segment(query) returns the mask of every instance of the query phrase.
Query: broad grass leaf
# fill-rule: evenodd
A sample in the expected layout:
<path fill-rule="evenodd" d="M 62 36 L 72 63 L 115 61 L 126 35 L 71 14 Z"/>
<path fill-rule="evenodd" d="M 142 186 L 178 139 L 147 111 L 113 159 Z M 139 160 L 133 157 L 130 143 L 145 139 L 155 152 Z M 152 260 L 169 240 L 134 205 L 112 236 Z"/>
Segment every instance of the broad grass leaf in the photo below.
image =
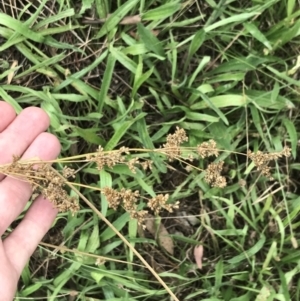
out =
<path fill-rule="evenodd" d="M 204 56 L 199 63 L 197 67 L 193 73 L 190 77 L 188 81 L 188 87 L 192 87 L 192 85 L 196 79 L 198 75 L 209 62 L 210 62 L 211 58 L 210 56 Z"/>
<path fill-rule="evenodd" d="M 120 50 L 115 48 L 112 45 L 109 49 L 111 53 L 123 66 L 134 74 L 136 73 L 137 68 L 137 64 L 132 60 L 125 54 L 121 51 Z"/>
<path fill-rule="evenodd" d="M 224 267 L 223 260 L 224 259 L 220 258 L 215 267 L 215 288 L 218 289 L 222 286 L 222 279 L 224 272 Z"/>
<path fill-rule="evenodd" d="M 165 52 L 162 46 L 162 44 L 160 40 L 146 27 L 139 23 L 137 27 L 139 36 L 142 41 L 148 49 L 160 57 L 163 58 L 165 57 Z"/>
<path fill-rule="evenodd" d="M 48 24 L 54 23 L 63 19 L 69 18 L 75 15 L 75 13 L 74 9 L 70 8 L 71 9 L 66 9 L 62 11 L 56 13 L 55 15 L 49 16 L 47 18 L 43 18 L 39 19 L 39 18 L 35 21 L 39 22 L 35 24 L 31 27 L 35 30 L 37 30 L 41 28 L 45 29 L 49 28 Z M 70 29 L 68 30 L 75 29 L 75 27 L 71 27 L 70 23 L 66 26 Z M 59 26 L 58 28 L 65 27 L 63 26 Z M 58 29 L 55 27 L 51 29 Z M 68 31 L 67 29 L 64 31 Z M 47 2 L 47 1 L 48 0 L 44 1 Z"/>
<path fill-rule="evenodd" d="M 179 112 L 177 113 L 185 112 L 185 118 L 190 120 L 197 121 L 205 121 L 209 123 L 212 123 L 217 122 L 221 119 L 219 117 L 213 116 L 212 115 L 195 112 L 189 108 L 185 106 L 174 105 L 170 111 L 170 112 L 175 113 Z"/>
<path fill-rule="evenodd" d="M 130 219 L 129 213 L 125 212 L 118 218 L 113 223 L 114 227 L 119 231 L 127 224 Z M 107 241 L 109 239 L 117 235 L 116 234 L 111 228 L 107 228 L 100 234 L 100 238 L 101 242 Z"/>
<path fill-rule="evenodd" d="M 190 63 L 191 59 L 201 46 L 205 40 L 206 33 L 205 32 L 202 28 L 201 30 L 197 31 L 192 40 L 190 44 L 188 52 L 188 56 L 185 62 L 183 71 L 186 72 L 187 68 Z"/>
<path fill-rule="evenodd" d="M 257 90 L 248 90 L 247 93 L 247 98 L 255 102 L 262 110 L 262 108 L 267 109 L 269 113 L 271 111 L 269 110 L 274 110 L 291 109 L 295 108 L 295 105 L 286 97 L 285 97 L 278 95 L 275 102 L 273 101 L 272 96 L 273 91 L 270 91 L 262 93 L 261 91 Z"/>
<path fill-rule="evenodd" d="M 138 90 L 147 80 L 152 74 L 154 69 L 154 67 L 153 67 L 147 71 L 138 78 L 137 79 L 134 84 L 132 92 L 132 96 L 133 98 L 136 94 Z"/>
<path fill-rule="evenodd" d="M 264 142 L 267 147 L 268 151 L 271 151 L 271 149 L 269 141 L 268 141 L 264 132 L 261 125 L 261 121 L 260 114 L 258 110 L 255 105 L 250 105 L 249 107 L 250 109 L 253 122 L 260 136 Z"/>
<path fill-rule="evenodd" d="M 108 13 L 107 8 L 108 10 L 107 2 L 102 0 L 95 0 L 95 5 L 98 15 L 100 18 L 104 18 L 107 17 Z"/>
<path fill-rule="evenodd" d="M 251 257 L 261 250 L 263 247 L 266 241 L 266 238 L 263 234 L 261 237 L 255 245 L 243 253 L 232 258 L 227 261 L 230 264 L 234 264 L 239 263 L 244 260 L 247 259 L 247 260 L 251 260 Z"/>
<path fill-rule="evenodd" d="M 51 293 L 51 295 L 48 300 L 51 301 L 57 301 L 57 297 L 60 293 L 63 286 L 73 277 L 76 272 L 81 266 L 82 264 L 79 262 L 73 262 L 69 267 L 56 277 L 53 281 L 54 289 Z"/>
<path fill-rule="evenodd" d="M 219 122 L 219 117 L 216 117 L 211 115 L 199 113 L 193 112 L 186 112 L 186 118 L 190 120 L 197 121 L 205 121 L 209 123 Z"/>
<path fill-rule="evenodd" d="M 204 27 L 205 32 L 209 32 L 219 27 L 229 24 L 234 23 L 238 24 L 253 17 L 259 13 L 257 12 L 253 12 L 249 13 L 243 13 L 231 16 L 232 17 L 225 18 L 211 25 Z"/>
<path fill-rule="evenodd" d="M 289 291 L 289 281 L 292 279 L 288 279 L 287 274 L 291 275 L 292 272 L 293 274 L 296 268 L 298 274 L 299 272 L 299 263 L 295 268 L 295 269 L 291 271 L 284 274 L 284 271 L 280 268 L 282 267 L 277 267 L 278 269 L 279 274 L 280 278 L 280 285 L 278 289 L 279 293 L 283 294 L 284 298 L 284 299 L 281 300 L 292 300 Z"/>
<path fill-rule="evenodd" d="M 91 8 L 94 1 L 95 0 L 82 0 L 81 3 L 82 1 L 81 11 L 80 9 L 79 15 L 82 15 L 86 10 Z"/>
<path fill-rule="evenodd" d="M 98 222 L 97 220 L 93 226 L 93 230 L 91 235 L 89 236 L 87 244 L 85 250 L 85 252 L 90 253 L 95 253 L 97 249 L 98 249 L 100 245 L 99 232 L 99 227 Z M 94 257 L 93 260 L 94 261 L 95 261 Z"/>
<path fill-rule="evenodd" d="M 274 104 L 276 102 L 279 95 L 280 89 L 278 82 L 276 81 L 273 88 L 271 95 L 271 100 Z"/>
<path fill-rule="evenodd" d="M 120 22 L 128 13 L 139 1 L 140 0 L 127 0 L 123 5 L 119 6 L 117 10 L 110 15 L 109 17 L 101 27 L 101 28 L 96 37 L 97 38 L 103 37 L 116 27 Z"/>
<path fill-rule="evenodd" d="M 122 52 L 126 55 L 131 55 L 133 56 L 147 54 L 145 53 L 149 52 L 149 51 L 145 45 L 146 44 L 140 43 L 139 43 L 127 47 L 123 49 L 122 48 Z"/>
<path fill-rule="evenodd" d="M 142 20 L 154 21 L 157 20 L 161 21 L 171 16 L 179 10 L 180 10 L 181 6 L 180 1 L 176 0 L 162 5 L 159 6 L 159 7 L 152 9 L 146 11 L 142 16 Z"/>
<path fill-rule="evenodd" d="M 100 174 L 100 180 L 98 183 L 100 187 L 100 188 L 111 187 L 112 187 L 112 177 L 110 173 L 105 171 L 106 170 L 102 169 L 99 174 Z M 108 203 L 105 195 L 101 193 L 101 213 L 105 216 L 107 215 L 108 205 Z"/>
<path fill-rule="evenodd" d="M 291 85 L 296 85 L 294 86 L 300 87 L 300 81 L 291 77 L 286 74 L 286 72 L 281 72 L 270 66 L 268 66 L 266 65 L 265 67 L 276 76 L 281 79 L 285 80 L 287 82 Z M 299 25 L 300 27 L 300 22 Z"/>
<path fill-rule="evenodd" d="M 0 86 L 0 95 L 2 99 L 3 100 L 10 104 L 18 114 L 22 111 L 22 107 L 18 104 L 16 100 L 12 97 Z"/>
<path fill-rule="evenodd" d="M 294 159 L 296 158 L 297 149 L 298 137 L 296 129 L 294 124 L 291 120 L 287 118 L 283 118 L 283 123 L 288 133 L 290 140 L 292 150 L 292 154 Z"/>
<path fill-rule="evenodd" d="M 154 145 L 152 140 L 150 136 L 149 137 L 149 132 L 147 129 L 146 123 L 145 119 L 141 119 L 136 123 L 139 136 L 144 146 L 148 149 L 154 149 Z M 168 170 L 167 169 L 161 157 L 157 154 L 150 152 L 149 154 L 151 159 L 154 163 L 157 168 L 162 172 L 164 173 Z"/>
<path fill-rule="evenodd" d="M 82 138 L 86 141 L 97 145 L 102 145 L 104 141 L 103 140 L 103 139 L 99 137 L 97 133 L 99 129 L 95 128 L 90 128 L 86 129 L 78 127 L 72 127 L 73 131 L 72 136 L 78 136 Z"/>
<path fill-rule="evenodd" d="M 236 107 L 244 106 L 246 103 L 246 98 L 242 95 L 230 94 L 226 94 L 228 95 L 223 95 L 212 97 L 210 99 L 211 103 L 215 105 L 214 106 L 218 108 L 233 107 L 238 106 Z M 202 101 L 192 105 L 190 108 L 192 110 L 198 110 L 203 109 L 208 107 L 208 103 L 204 101 Z"/>
<path fill-rule="evenodd" d="M 295 8 L 296 4 L 296 0 L 288 0 L 287 3 L 287 17 L 290 18 Z"/>
<path fill-rule="evenodd" d="M 214 91 L 214 87 L 213 89 L 212 85 L 206 84 L 200 86 L 194 90 L 199 91 L 200 91 L 205 94 L 209 93 Z M 191 90 L 191 95 L 188 100 L 187 102 L 189 105 L 193 105 L 195 101 L 197 101 L 200 97 L 201 96 L 197 93 L 196 93 L 193 91 L 194 89 Z"/>
<path fill-rule="evenodd" d="M 244 26 L 249 33 L 257 40 L 263 44 L 268 50 L 272 51 L 272 47 L 271 43 L 270 43 L 262 32 L 258 29 L 254 23 L 247 22 L 243 24 L 245 25 Z"/>
<path fill-rule="evenodd" d="M 27 284 L 25 289 L 21 291 L 22 296 L 25 297 L 32 295 L 33 293 L 38 291 L 44 284 L 43 282 L 40 282 L 27 286 Z"/>
<path fill-rule="evenodd" d="M 136 180 L 140 187 L 145 191 L 152 197 L 155 197 L 156 194 L 155 193 L 152 185 L 147 184 L 147 182 L 140 177 L 135 175 L 132 175 Z"/>
<path fill-rule="evenodd" d="M 52 301 L 57 300 L 56 297 L 59 292 L 66 282 L 68 282 L 73 276 L 76 271 L 81 267 L 82 263 L 82 257 L 79 256 L 81 255 L 77 255 L 77 258 L 75 257 L 78 261 L 74 261 L 71 266 L 57 277 L 54 279 L 53 283 L 55 287 L 55 289 L 51 295 L 51 298 L 48 299 Z M 80 234 L 77 250 L 81 251 L 85 250 L 88 239 L 88 235 L 85 231 L 81 231 Z"/>
<path fill-rule="evenodd" d="M 131 245 L 134 247 L 135 247 L 135 242 L 132 242 L 137 236 L 138 228 L 138 221 L 135 219 L 130 219 L 130 221 L 128 223 L 128 227 L 129 237 L 131 241 Z M 134 256 L 134 254 L 130 248 L 128 251 L 128 256 L 129 262 L 133 262 Z M 129 269 L 132 269 L 132 267 L 133 266 L 129 265 Z"/>
<path fill-rule="evenodd" d="M 130 289 L 131 290 L 138 291 L 142 292 L 146 294 L 150 294 L 154 292 L 153 291 L 145 286 L 141 285 L 142 281 L 132 281 L 132 276 L 129 278 L 124 277 L 123 273 L 118 274 L 111 271 L 103 266 L 101 266 L 101 269 L 99 269 L 95 272 L 90 273 L 94 276 L 92 276 L 95 280 L 97 279 L 101 280 L 102 278 L 101 274 L 102 275 L 109 279 L 110 284 L 114 283 L 114 285 L 119 285 L 124 291 L 124 287 L 126 287 Z M 121 298 L 123 299 L 118 299 L 121 300 L 128 301 L 128 298 Z M 112 298 L 108 298 L 105 300 L 112 300 Z"/>
<path fill-rule="evenodd" d="M 229 124 L 227 119 L 224 114 L 220 111 L 218 107 L 216 106 L 215 105 L 207 95 L 203 93 L 199 90 L 196 90 L 196 93 L 200 93 L 199 94 L 203 100 L 207 105 L 210 108 L 218 115 L 223 122 L 227 125 Z"/>
<path fill-rule="evenodd" d="M 235 72 L 244 72 L 245 75 L 248 71 L 257 69 L 258 67 L 264 63 L 270 63 L 275 62 L 275 58 L 271 57 L 260 57 L 250 54 L 251 55 L 244 56 L 240 56 L 230 59 L 226 62 L 223 63 L 208 73 L 209 76 L 215 75 L 220 73 L 225 74 Z"/>
<path fill-rule="evenodd" d="M 275 241 L 273 241 L 266 256 L 265 255 L 265 260 L 262 267 L 261 273 L 264 273 L 265 270 L 269 268 L 270 268 L 269 265 L 272 260 L 272 259 L 276 258 L 277 254 L 277 242 Z"/>
<path fill-rule="evenodd" d="M 104 105 L 105 100 L 107 96 L 108 91 L 111 85 L 112 77 L 114 70 L 116 59 L 112 54 L 109 54 L 107 60 L 107 62 L 104 74 L 102 80 L 101 88 L 99 93 L 98 102 L 98 112 L 101 113 L 102 113 L 102 109 Z"/>
<path fill-rule="evenodd" d="M 142 118 L 147 114 L 145 113 L 140 113 L 139 115 L 132 120 L 123 122 L 114 133 L 113 137 L 111 138 L 105 146 L 104 149 L 106 151 L 114 149 L 119 142 L 120 140 L 132 125 L 137 121 Z"/>
<path fill-rule="evenodd" d="M 29 27 L 24 25 L 22 22 L 11 17 L 6 14 L 2 13 L 0 13 L 0 24 L 11 29 L 30 40 L 31 40 L 38 43 L 42 43 L 45 39 L 46 38 L 39 33 L 32 31 Z M 5 49 L 4 45 L 0 46 L 0 51 L 3 51 Z"/>

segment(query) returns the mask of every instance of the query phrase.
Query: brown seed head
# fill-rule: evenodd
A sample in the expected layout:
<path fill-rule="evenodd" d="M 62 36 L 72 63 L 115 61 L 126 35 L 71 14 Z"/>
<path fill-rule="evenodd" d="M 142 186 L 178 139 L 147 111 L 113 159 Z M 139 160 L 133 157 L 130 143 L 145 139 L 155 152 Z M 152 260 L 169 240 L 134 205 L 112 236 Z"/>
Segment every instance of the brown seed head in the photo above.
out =
<path fill-rule="evenodd" d="M 217 187 L 222 188 L 226 187 L 227 183 L 226 182 L 226 178 L 222 176 L 221 177 L 221 173 L 223 168 L 224 161 L 219 161 L 221 162 L 213 163 L 209 164 L 206 170 L 204 171 L 206 172 L 205 175 L 204 180 L 213 187 Z"/>
<path fill-rule="evenodd" d="M 209 157 L 212 156 L 218 157 L 219 153 L 218 149 L 216 147 L 216 142 L 212 139 L 207 142 L 204 142 L 197 146 L 197 151 L 200 157 L 203 158 Z"/>
<path fill-rule="evenodd" d="M 282 151 L 278 152 L 270 153 L 263 153 L 262 151 L 258 151 L 254 153 L 250 150 L 248 150 L 247 155 L 253 162 L 256 167 L 259 172 L 260 170 L 262 174 L 272 180 L 273 178 L 271 175 L 271 168 L 268 164 L 272 161 L 278 160 L 279 158 L 286 157 L 286 158 L 290 157 L 291 153 L 291 149 L 290 148 L 285 146 Z"/>
<path fill-rule="evenodd" d="M 167 140 L 166 144 L 163 145 L 163 151 L 167 154 L 169 161 L 172 161 L 177 157 L 181 155 L 181 151 L 180 146 L 183 142 L 188 141 L 188 138 L 184 129 L 180 129 L 179 127 L 176 127 L 176 130 L 174 134 L 170 134 L 167 136 Z"/>

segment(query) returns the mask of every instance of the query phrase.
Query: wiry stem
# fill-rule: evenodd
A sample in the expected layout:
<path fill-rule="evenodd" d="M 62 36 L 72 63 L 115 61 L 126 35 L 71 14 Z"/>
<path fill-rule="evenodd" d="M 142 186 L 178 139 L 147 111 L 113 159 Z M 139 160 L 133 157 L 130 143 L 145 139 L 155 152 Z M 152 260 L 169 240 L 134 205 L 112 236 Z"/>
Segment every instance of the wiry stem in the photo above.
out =
<path fill-rule="evenodd" d="M 107 226 L 111 228 L 116 234 L 141 261 L 159 282 L 166 290 L 173 299 L 175 301 L 179 301 L 179 300 L 162 279 L 155 271 L 140 254 L 126 239 L 114 226 L 93 204 L 77 189 L 70 183 L 67 183 L 68 186 L 86 203 L 98 216 L 101 219 L 107 224 Z M 52 168 L 54 172 L 56 172 L 58 176 L 64 178 L 53 168 Z"/>

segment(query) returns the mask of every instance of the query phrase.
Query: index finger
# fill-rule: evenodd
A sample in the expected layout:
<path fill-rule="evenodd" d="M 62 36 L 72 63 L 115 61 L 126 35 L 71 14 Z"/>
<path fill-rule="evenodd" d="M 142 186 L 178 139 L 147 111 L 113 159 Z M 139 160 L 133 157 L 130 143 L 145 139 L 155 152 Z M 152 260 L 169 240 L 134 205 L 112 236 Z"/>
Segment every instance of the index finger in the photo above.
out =
<path fill-rule="evenodd" d="M 16 115 L 16 114 L 12 106 L 7 103 L 3 101 L 0 101 L 0 133 L 13 121 Z"/>
<path fill-rule="evenodd" d="M 31 144 L 40 133 L 45 131 L 48 127 L 50 122 L 48 115 L 42 110 L 36 107 L 30 107 L 25 109 L 7 126 L 3 132 L 0 132 L 0 164 L 6 164 L 12 162 L 14 156 L 21 156 Z M 0 173 L 0 181 L 5 177 Z"/>

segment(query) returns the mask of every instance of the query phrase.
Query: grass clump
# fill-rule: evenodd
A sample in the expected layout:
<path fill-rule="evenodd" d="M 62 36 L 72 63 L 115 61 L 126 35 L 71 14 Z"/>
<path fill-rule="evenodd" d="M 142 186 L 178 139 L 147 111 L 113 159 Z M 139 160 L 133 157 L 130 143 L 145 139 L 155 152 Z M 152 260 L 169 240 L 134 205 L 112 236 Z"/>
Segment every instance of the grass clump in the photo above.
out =
<path fill-rule="evenodd" d="M 16 158 L 12 165 L 0 166 L 1 172 L 30 181 L 37 192 L 46 194 L 61 211 L 54 225 L 23 272 L 18 291 L 17 299 L 80 300 L 167 300 L 211 300 L 233 301 L 254 300 L 298 300 L 300 295 L 298 275 L 299 259 L 297 251 L 299 240 L 299 171 L 298 148 L 299 122 L 298 106 L 299 100 L 298 61 L 299 5 L 294 1 L 129 1 L 48 1 L 34 2 L 18 1 L 18 5 L 2 1 L 0 5 L 0 97 L 14 106 L 17 111 L 32 105 L 41 107 L 49 114 L 51 121 L 50 131 L 59 137 L 63 149 L 61 157 L 53 162 L 23 161 Z M 201 270 L 193 251 L 199 244 L 203 247 Z M 60 198 L 46 188 L 55 185 Z"/>

